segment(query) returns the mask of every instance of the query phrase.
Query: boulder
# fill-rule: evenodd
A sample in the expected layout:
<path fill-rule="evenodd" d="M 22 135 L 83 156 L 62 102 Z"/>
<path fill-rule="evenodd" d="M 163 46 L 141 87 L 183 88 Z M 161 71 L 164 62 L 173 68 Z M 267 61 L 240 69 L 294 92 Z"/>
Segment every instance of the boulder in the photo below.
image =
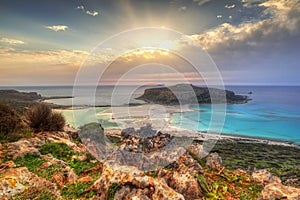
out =
<path fill-rule="evenodd" d="M 214 152 L 216 153 L 210 153 L 206 158 L 206 166 L 207 166 L 214 169 L 220 170 L 223 166 L 222 159 L 218 154 L 219 153 Z"/>
<path fill-rule="evenodd" d="M 266 185 L 260 195 L 258 199 L 261 200 L 268 200 L 279 199 L 298 200 L 300 199 L 300 189 L 288 186 L 285 186 L 280 183 L 274 182 L 271 183 Z"/>
<path fill-rule="evenodd" d="M 188 148 L 188 152 L 196 158 L 194 159 L 200 160 L 208 155 L 208 153 L 204 150 L 202 145 L 198 144 L 191 144 Z"/>
<path fill-rule="evenodd" d="M 265 169 L 261 169 L 263 170 L 257 170 L 252 173 L 252 178 L 255 182 L 260 183 L 260 184 L 265 186 L 266 185 L 270 183 L 281 183 L 281 181 L 278 177 L 274 176 L 269 172 Z"/>

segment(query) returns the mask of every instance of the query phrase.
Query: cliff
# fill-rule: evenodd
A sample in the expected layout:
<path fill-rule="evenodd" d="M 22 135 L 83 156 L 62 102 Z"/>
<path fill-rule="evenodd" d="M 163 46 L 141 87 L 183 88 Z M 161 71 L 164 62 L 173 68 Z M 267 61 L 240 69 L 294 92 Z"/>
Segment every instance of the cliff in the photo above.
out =
<path fill-rule="evenodd" d="M 147 101 L 146 102 L 166 105 L 189 104 L 195 104 L 195 102 L 199 104 L 211 104 L 212 102 L 211 98 L 213 98 L 213 103 L 221 103 L 236 104 L 247 103 L 250 99 L 246 96 L 240 95 L 236 95 L 233 91 L 217 89 L 216 88 L 198 87 L 193 85 L 183 84 L 180 84 L 168 87 L 154 88 L 146 89 L 143 95 L 136 99 Z"/>

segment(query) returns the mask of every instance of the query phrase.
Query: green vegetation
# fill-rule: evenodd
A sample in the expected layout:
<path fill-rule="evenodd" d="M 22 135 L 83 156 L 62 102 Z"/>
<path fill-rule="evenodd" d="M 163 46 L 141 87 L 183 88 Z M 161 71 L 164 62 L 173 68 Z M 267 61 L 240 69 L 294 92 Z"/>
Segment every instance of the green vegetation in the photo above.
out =
<path fill-rule="evenodd" d="M 100 163 L 98 162 L 92 163 L 88 161 L 79 161 L 78 159 L 74 159 L 68 164 L 73 168 L 74 168 L 75 173 L 78 175 L 79 175 L 85 171 L 89 169 L 98 165 Z"/>
<path fill-rule="evenodd" d="M 72 156 L 75 155 L 75 152 L 70 149 L 65 143 L 48 143 L 41 146 L 39 150 L 41 154 L 45 155 L 50 153 L 54 157 L 56 158 L 64 161 L 70 163 L 72 159 Z"/>
<path fill-rule="evenodd" d="M 65 120 L 61 113 L 57 113 L 52 111 L 51 107 L 45 104 L 38 104 L 36 105 L 26 112 L 25 116 L 28 121 L 28 125 L 36 132 L 41 131 L 58 131 L 63 130 L 65 124 Z"/>
<path fill-rule="evenodd" d="M 87 191 L 88 187 L 90 187 L 93 183 L 93 181 L 89 181 L 91 182 L 84 183 L 80 182 L 69 185 L 65 187 L 62 191 L 62 196 L 66 198 L 67 199 L 76 199 L 82 197 L 90 198 L 96 194 L 96 192 L 94 191 Z"/>
<path fill-rule="evenodd" d="M 292 179 L 296 180 L 293 182 L 289 182 L 289 185 L 299 187 L 300 185 L 300 180 L 297 181 L 294 177 L 299 175 L 300 165 L 300 153 L 299 148 L 288 146 L 271 145 L 267 145 L 262 143 L 247 143 L 240 141 L 233 141 L 219 140 L 212 150 L 213 152 L 217 152 L 222 158 L 224 164 L 227 168 L 232 169 L 241 169 L 246 170 L 250 173 L 255 169 L 266 169 L 274 175 L 277 176 L 285 183 L 286 180 Z"/>
<path fill-rule="evenodd" d="M 116 193 L 118 191 L 122 188 L 122 186 L 115 183 L 112 183 L 108 189 L 108 198 L 109 200 L 113 200 Z"/>
<path fill-rule="evenodd" d="M 195 179 L 196 178 L 202 193 L 206 199 L 211 199 L 215 200 L 220 199 L 243 199 L 248 200 L 257 199 L 261 192 L 263 187 L 256 183 L 251 180 L 250 176 L 240 171 L 236 171 L 224 169 L 220 171 L 217 171 L 212 169 L 204 168 L 205 172 L 204 171 L 204 175 L 195 175 Z"/>
<path fill-rule="evenodd" d="M 46 160 L 44 159 L 40 159 L 38 155 L 33 155 L 27 154 L 26 156 L 22 158 L 18 158 L 14 161 L 16 165 L 16 167 L 27 167 L 29 171 L 34 173 L 37 174 L 42 163 L 46 162 Z"/>

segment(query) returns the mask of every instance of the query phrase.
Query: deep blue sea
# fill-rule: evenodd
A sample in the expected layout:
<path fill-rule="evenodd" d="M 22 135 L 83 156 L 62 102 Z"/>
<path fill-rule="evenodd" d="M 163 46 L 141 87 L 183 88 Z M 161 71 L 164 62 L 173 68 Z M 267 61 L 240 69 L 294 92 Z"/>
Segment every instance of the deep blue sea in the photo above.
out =
<path fill-rule="evenodd" d="M 226 117 L 222 133 L 229 134 L 285 140 L 292 142 L 296 144 L 300 144 L 300 86 L 229 86 L 225 88 L 233 91 L 237 94 L 244 94 L 249 95 L 252 100 L 245 104 L 227 105 Z M 182 114 L 173 114 L 172 124 L 188 129 L 196 126 L 199 131 L 211 131 L 209 127 L 211 116 L 211 107 L 208 105 L 193 106 L 193 112 L 186 112 Z M 20 91 L 35 91 L 44 96 L 72 96 L 73 89 L 71 86 L 45 87 L 0 87 L 0 89 L 16 89 Z M 108 86 L 102 88 L 96 92 L 96 105 L 107 105 L 111 103 L 110 99 L 113 87 Z M 81 92 L 82 96 L 76 97 L 80 105 L 86 105 L 90 103 L 89 91 L 83 87 Z M 50 102 L 65 105 L 71 105 L 72 99 L 57 99 Z M 132 97 L 136 97 L 142 94 L 145 88 L 139 88 Z M 128 95 L 129 88 L 124 87 L 123 92 L 119 94 L 121 100 L 123 95 Z M 201 112 L 200 117 L 197 112 Z M 134 100 L 132 102 L 139 102 Z M 247 93 L 252 92 L 252 94 Z"/>

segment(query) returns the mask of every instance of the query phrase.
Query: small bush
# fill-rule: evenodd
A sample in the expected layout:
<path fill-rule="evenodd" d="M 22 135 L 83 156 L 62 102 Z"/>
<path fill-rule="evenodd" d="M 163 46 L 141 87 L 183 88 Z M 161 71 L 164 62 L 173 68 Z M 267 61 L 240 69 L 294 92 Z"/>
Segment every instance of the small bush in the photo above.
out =
<path fill-rule="evenodd" d="M 65 120 L 62 114 L 54 112 L 52 110 L 49 105 L 43 104 L 37 104 L 37 105 L 26 112 L 25 116 L 28 121 L 28 125 L 33 129 L 36 131 L 58 131 L 62 130 L 65 124 Z"/>
<path fill-rule="evenodd" d="M 19 126 L 21 121 L 19 117 L 16 113 L 14 109 L 9 106 L 1 104 L 0 105 L 0 139 L 7 139 L 8 136 L 16 131 Z"/>

